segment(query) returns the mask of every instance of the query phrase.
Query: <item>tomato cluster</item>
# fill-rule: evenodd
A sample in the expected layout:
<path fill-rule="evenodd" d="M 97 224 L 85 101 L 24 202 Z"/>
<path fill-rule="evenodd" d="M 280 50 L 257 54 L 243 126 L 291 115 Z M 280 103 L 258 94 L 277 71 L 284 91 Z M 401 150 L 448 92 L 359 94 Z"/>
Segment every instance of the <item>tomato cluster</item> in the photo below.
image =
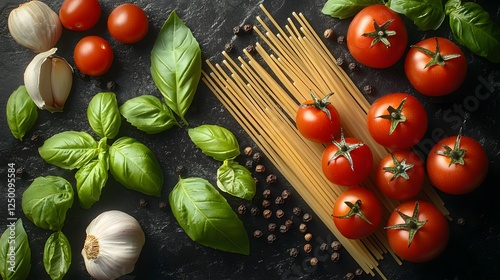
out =
<path fill-rule="evenodd" d="M 124 3 L 114 8 L 110 14 L 107 21 L 107 27 L 111 36 L 118 41 L 124 43 L 135 43 L 143 39 L 147 34 L 149 27 L 149 23 L 146 13 L 139 7 L 133 4 Z M 76 67 L 83 73 L 90 76 L 99 76 L 104 74 L 111 68 L 114 58 L 114 53 L 109 43 L 101 37 L 93 35 L 82 38 L 76 45 L 74 51 L 74 59 Z M 101 7 L 98 0 L 65 0 L 62 4 L 59 11 L 59 17 L 63 26 L 69 30 L 84 31 L 91 29 L 97 24 L 101 16 Z"/>

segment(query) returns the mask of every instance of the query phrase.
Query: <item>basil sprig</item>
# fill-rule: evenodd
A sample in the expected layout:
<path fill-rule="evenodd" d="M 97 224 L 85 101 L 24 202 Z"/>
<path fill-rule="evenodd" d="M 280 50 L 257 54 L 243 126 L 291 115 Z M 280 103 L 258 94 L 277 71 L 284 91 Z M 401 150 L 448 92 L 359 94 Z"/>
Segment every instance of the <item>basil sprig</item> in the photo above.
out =
<path fill-rule="evenodd" d="M 241 221 L 222 195 L 206 180 L 201 178 L 189 178 L 183 179 L 181 178 L 169 195 L 169 203 L 176 220 L 191 239 L 205 246 L 211 247 L 219 250 L 247 255 L 249 254 L 249 241 L 247 233 Z"/>
<path fill-rule="evenodd" d="M 109 139 L 115 138 L 119 131 L 121 124 L 121 118 L 118 107 L 116 96 L 113 92 L 100 92 L 95 95 L 90 102 L 88 106 L 87 112 L 87 116 L 90 126 L 99 137 L 105 137 Z"/>
<path fill-rule="evenodd" d="M 348 18 L 353 16 L 365 7 L 376 4 L 384 4 L 384 0 L 328 0 L 325 4 L 322 9 L 322 13 L 336 18 L 343 19 Z"/>
<path fill-rule="evenodd" d="M 22 85 L 11 94 L 7 102 L 6 113 L 7 122 L 13 136 L 17 139 L 22 141 L 25 135 L 34 125 L 38 117 L 38 109 L 34 102 L 33 102 L 26 89 L 25 86 Z"/>
<path fill-rule="evenodd" d="M 151 95 L 143 95 L 131 99 L 125 102 L 119 109 L 120 113 L 124 116 L 126 120 L 138 129 L 149 134 L 155 134 L 167 130 L 175 125 L 179 126 L 179 124 L 175 118 L 170 108 L 166 104 L 156 97 Z"/>
<path fill-rule="evenodd" d="M 390 0 L 387 4 L 392 11 L 403 14 L 413 21 L 416 26 L 421 30 L 435 30 L 439 28 L 444 20 L 446 15 L 443 8 L 443 4 L 442 0 Z"/>
<path fill-rule="evenodd" d="M 240 153 L 239 145 L 237 140 L 233 133 L 227 129 L 221 126 L 205 124 L 188 130 L 188 134 L 193 143 L 204 152 L 203 153 L 219 161 L 223 161 L 227 159 L 232 159 L 239 155 Z"/>
<path fill-rule="evenodd" d="M 217 171 L 217 186 L 223 191 L 228 193 L 232 195 L 243 199 L 250 200 L 255 196 L 256 190 L 256 184 L 254 179 L 251 173 L 247 168 L 232 160 L 224 160 L 223 164 L 219 168 Z"/>
<path fill-rule="evenodd" d="M 71 248 L 70 244 L 67 238 L 61 231 L 57 231 L 52 234 L 47 240 L 44 247 L 43 261 L 45 269 L 48 274 L 52 280 L 61 280 L 68 271 L 72 261 L 72 257 Z"/>
<path fill-rule="evenodd" d="M 17 280 L 22 280 L 27 279 L 31 269 L 31 251 L 28 238 L 21 219 L 18 219 L 15 223 L 11 222 L 0 237 L 0 275 L 2 279 Z M 11 246 L 13 241 L 16 246 Z"/>

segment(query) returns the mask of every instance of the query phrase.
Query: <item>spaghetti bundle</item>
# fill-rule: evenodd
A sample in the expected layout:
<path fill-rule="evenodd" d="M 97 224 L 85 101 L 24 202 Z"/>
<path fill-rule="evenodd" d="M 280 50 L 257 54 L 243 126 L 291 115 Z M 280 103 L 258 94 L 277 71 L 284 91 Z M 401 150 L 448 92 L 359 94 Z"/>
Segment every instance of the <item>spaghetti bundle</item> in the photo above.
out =
<path fill-rule="evenodd" d="M 262 5 L 260 7 L 277 31 L 276 34 L 260 17 L 256 17 L 263 30 L 258 27 L 253 28 L 271 51 L 267 52 L 261 44 L 256 43 L 256 50 L 267 68 L 244 49 L 246 60 L 239 56 L 236 61 L 223 51 L 224 58 L 222 65 L 207 62 L 212 72 L 203 72 L 203 80 L 243 128 L 317 215 L 342 244 L 365 272 L 375 275 L 375 271 L 383 277 L 383 273 L 378 268 L 378 260 L 383 259 L 383 254 L 390 253 L 400 265 L 401 262 L 391 249 L 382 226 L 371 236 L 358 240 L 345 239 L 337 229 L 331 219 L 331 211 L 337 197 L 347 188 L 330 183 L 323 174 L 321 168 L 321 159 L 325 146 L 307 140 L 300 135 L 294 123 L 295 114 L 301 102 L 310 98 L 311 90 L 320 98 L 332 92 L 335 94 L 328 100 L 335 106 L 341 117 L 341 123 L 345 134 L 360 140 L 370 147 L 376 163 L 388 153 L 387 149 L 375 142 L 370 135 L 366 127 L 366 114 L 370 105 L 346 73 L 335 63 L 335 59 L 303 15 L 293 13 L 294 21 L 288 17 L 288 24 L 282 28 Z M 382 195 L 378 190 L 372 175 L 360 185 L 373 191 L 384 206 L 382 225 L 386 223 L 389 215 L 400 202 Z M 444 204 L 432 187 L 427 184 L 423 189 L 419 198 L 433 202 L 444 214 L 448 214 Z"/>

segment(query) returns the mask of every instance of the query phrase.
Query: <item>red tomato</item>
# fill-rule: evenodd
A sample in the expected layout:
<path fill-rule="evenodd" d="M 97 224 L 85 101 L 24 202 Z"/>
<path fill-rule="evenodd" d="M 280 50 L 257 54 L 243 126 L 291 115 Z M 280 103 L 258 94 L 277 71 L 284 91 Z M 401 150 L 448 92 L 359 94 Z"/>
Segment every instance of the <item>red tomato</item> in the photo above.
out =
<path fill-rule="evenodd" d="M 428 155 L 427 162 L 427 170 L 430 181 L 435 187 L 444 192 L 450 194 L 463 194 L 471 192 L 481 185 L 486 177 L 488 170 L 488 160 L 486 152 L 479 142 L 469 137 L 463 136 L 459 135 L 446 138 L 437 143 L 431 150 Z"/>
<path fill-rule="evenodd" d="M 369 132 L 375 141 L 380 144 L 391 149 L 406 149 L 411 147 L 419 142 L 426 132 L 428 120 L 426 110 L 417 98 L 405 93 L 393 93 L 382 97 L 375 101 L 371 106 L 367 115 L 367 123 Z"/>
<path fill-rule="evenodd" d="M 357 186 L 356 187 L 352 187 L 343 192 L 337 199 L 333 208 L 333 220 L 335 225 L 342 235 L 350 239 L 358 239 L 366 237 L 373 233 L 379 226 L 382 216 L 382 208 L 380 203 L 376 196 L 370 191 L 368 189 Z"/>
<path fill-rule="evenodd" d="M 333 105 L 326 100 L 332 95 L 330 94 L 320 100 L 311 92 L 312 99 L 306 101 L 299 106 L 296 116 L 296 126 L 299 131 L 305 138 L 315 142 L 324 143 L 331 143 L 332 139 L 338 137 L 341 127 L 339 114 Z"/>
<path fill-rule="evenodd" d="M 370 174 L 373 164 L 373 156 L 369 147 L 365 144 L 354 138 L 344 138 L 342 133 L 340 143 L 335 140 L 324 150 L 322 157 L 322 170 L 328 180 L 337 185 L 350 186 L 358 185 L 360 183 Z"/>
<path fill-rule="evenodd" d="M 98 21 L 100 17 L 101 13 L 101 8 L 99 2 L 96 0 L 64 0 L 59 11 L 59 17 L 61 22 L 64 27 L 71 30 L 75 30 L 82 31 L 87 30 L 93 27 Z"/>
<path fill-rule="evenodd" d="M 107 24 L 110 34 L 117 40 L 124 43 L 134 43 L 139 41 L 145 37 L 149 28 L 149 22 L 146 13 L 139 7 L 133 4 L 122 4 L 118 6 L 110 13 Z"/>
<path fill-rule="evenodd" d="M 422 41 L 413 46 L 409 51 L 406 57 L 404 66 L 406 75 L 410 82 L 420 93 L 430 96 L 442 96 L 453 92 L 458 89 L 465 79 L 467 71 L 467 61 L 463 52 L 456 44 L 445 38 L 438 37 L 436 38 L 429 38 Z"/>
<path fill-rule="evenodd" d="M 92 76 L 98 76 L 102 75 L 108 71 L 112 64 L 114 56 L 112 49 L 108 42 L 102 38 L 97 36 L 88 36 L 83 38 L 79 41 L 75 47 L 74 54 L 74 60 L 77 67 L 81 72 L 87 75 Z"/>
<path fill-rule="evenodd" d="M 394 199 L 401 200 L 405 200 L 414 197 L 421 190 L 425 176 L 425 171 L 424 164 L 418 155 L 413 152 L 405 150 L 399 150 L 385 156 L 380 162 L 376 171 L 375 181 L 377 186 L 381 191 L 384 194 Z"/>
<path fill-rule="evenodd" d="M 347 34 L 347 45 L 350 52 L 353 57 L 362 64 L 374 68 L 386 68 L 396 63 L 402 56 L 406 49 L 407 43 L 407 32 L 404 24 L 399 15 L 384 5 L 370 5 L 359 12 L 352 20 L 349 26 Z"/>
<path fill-rule="evenodd" d="M 447 221 L 443 214 L 430 202 L 420 201 L 409 201 L 402 204 L 390 215 L 387 227 L 387 235 L 390 246 L 398 256 L 408 261 L 415 262 L 425 262 L 433 259 L 442 253 L 446 246 L 449 239 L 449 226 Z M 413 239 L 410 239 L 410 232 L 414 232 Z"/>

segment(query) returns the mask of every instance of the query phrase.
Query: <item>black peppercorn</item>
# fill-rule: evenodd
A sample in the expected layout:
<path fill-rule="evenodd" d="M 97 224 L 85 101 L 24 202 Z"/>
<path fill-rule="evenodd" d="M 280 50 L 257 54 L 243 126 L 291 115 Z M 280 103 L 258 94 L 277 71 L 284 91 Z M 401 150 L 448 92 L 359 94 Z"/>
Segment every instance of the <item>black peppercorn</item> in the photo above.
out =
<path fill-rule="evenodd" d="M 159 208 L 162 210 L 168 209 L 167 208 L 167 203 L 165 201 L 161 201 L 159 204 Z"/>
<path fill-rule="evenodd" d="M 272 211 L 268 209 L 265 209 L 263 212 L 263 216 L 265 219 L 269 219 L 272 215 Z"/>
<path fill-rule="evenodd" d="M 270 202 L 269 200 L 265 199 L 262 201 L 262 206 L 265 208 L 269 207 L 271 203 Z"/>
<path fill-rule="evenodd" d="M 255 168 L 255 170 L 257 173 L 261 173 L 265 172 L 266 169 L 264 165 L 259 164 L 259 166 L 258 164 Z"/>
<path fill-rule="evenodd" d="M 227 53 L 231 53 L 233 51 L 234 47 L 235 46 L 231 43 L 226 43 L 224 47 L 224 51 Z"/>
<path fill-rule="evenodd" d="M 237 209 L 238 214 L 242 215 L 246 213 L 246 206 L 242 204 L 243 205 L 239 205 Z"/>
<path fill-rule="evenodd" d="M 248 169 L 252 169 L 253 167 L 253 161 L 250 159 L 248 159 L 245 163 L 245 167 Z"/>
<path fill-rule="evenodd" d="M 353 72 L 358 70 L 358 65 L 354 62 L 350 62 L 352 63 L 349 63 L 348 67 L 350 71 L 354 71 Z"/>
<path fill-rule="evenodd" d="M 253 161 L 256 163 L 260 163 L 262 160 L 262 154 L 259 152 L 255 152 L 252 157 Z"/>
<path fill-rule="evenodd" d="M 363 88 L 363 90 L 367 95 L 371 95 L 374 91 L 373 86 L 369 85 L 365 85 Z"/>
<path fill-rule="evenodd" d="M 333 241 L 331 244 L 331 248 L 336 251 L 340 249 L 341 247 L 341 243 L 338 241 Z"/>
<path fill-rule="evenodd" d="M 177 166 L 175 171 L 177 175 L 183 175 L 183 174 L 185 171 L 185 167 L 181 165 L 180 165 L 178 166 Z"/>
<path fill-rule="evenodd" d="M 24 169 L 23 167 L 19 167 L 15 170 L 15 174 L 19 176 L 23 174 L 25 170 Z"/>
<path fill-rule="evenodd" d="M 309 242 L 310 241 L 311 241 L 313 236 L 312 235 L 311 233 L 306 233 L 304 236 L 304 240 Z"/>
<path fill-rule="evenodd" d="M 338 66 L 342 66 L 344 63 L 344 59 L 340 57 L 339 56 L 336 60 L 336 63 Z"/>
<path fill-rule="evenodd" d="M 245 46 L 245 50 L 249 53 L 253 53 L 255 50 L 255 46 L 251 44 L 249 45 L 246 47 Z"/>
<path fill-rule="evenodd" d="M 277 176 L 273 174 L 269 174 L 266 178 L 266 183 L 268 184 L 272 184 L 276 182 L 277 180 Z"/>
<path fill-rule="evenodd" d="M 267 238 L 268 243 L 272 243 L 276 240 L 276 236 L 273 234 L 269 234 Z"/>
<path fill-rule="evenodd" d="M 312 215 L 308 213 L 305 213 L 303 216 L 303 221 L 307 223 L 308 222 L 312 220 Z"/>
<path fill-rule="evenodd" d="M 233 30 L 233 34 L 238 35 L 241 33 L 241 27 L 239 26 L 235 26 L 234 28 L 233 26 L 232 32 Z"/>
<path fill-rule="evenodd" d="M 304 252 L 309 253 L 312 251 L 312 245 L 308 243 L 306 244 L 305 244 L 303 248 Z"/>
<path fill-rule="evenodd" d="M 281 196 L 283 200 L 284 200 L 288 199 L 291 193 L 290 192 L 290 191 L 285 189 L 284 191 L 283 189 Z"/>
<path fill-rule="evenodd" d="M 148 204 L 148 202 L 143 198 L 141 198 L 139 202 L 139 206 L 142 208 L 146 208 Z"/>
<path fill-rule="evenodd" d="M 280 209 L 279 208 L 276 212 L 276 216 L 279 220 L 280 219 L 284 216 L 284 211 Z"/>
<path fill-rule="evenodd" d="M 260 211 L 258 207 L 252 207 L 251 210 L 251 215 L 256 216 L 260 213 Z"/>
<path fill-rule="evenodd" d="M 295 258 L 296 257 L 298 256 L 299 252 L 300 251 L 296 248 L 293 248 L 289 249 L 289 254 L 290 256 Z"/>
<path fill-rule="evenodd" d="M 259 238 L 263 236 L 263 232 L 260 230 L 256 230 L 253 232 L 253 236 L 256 238 Z"/>
<path fill-rule="evenodd" d="M 301 209 L 298 207 L 294 207 L 292 211 L 294 215 L 299 216 L 300 216 L 301 212 Z"/>
<path fill-rule="evenodd" d="M 106 89 L 109 91 L 114 91 L 116 88 L 116 83 L 113 81 L 108 81 L 106 84 Z"/>
<path fill-rule="evenodd" d="M 326 243 L 322 243 L 320 246 L 320 250 L 323 251 L 327 251 L 328 249 L 328 244 Z"/>
<path fill-rule="evenodd" d="M 334 36 L 334 30 L 331 28 L 329 28 L 325 30 L 324 33 L 324 38 L 327 39 L 332 39 Z"/>
<path fill-rule="evenodd" d="M 270 232 L 274 232 L 277 226 L 275 223 L 269 223 L 268 225 L 268 229 Z"/>
<path fill-rule="evenodd" d="M 249 23 L 248 23 L 244 25 L 243 28 L 243 32 L 248 33 L 252 32 L 253 28 L 253 25 Z"/>
<path fill-rule="evenodd" d="M 302 233 L 306 233 L 307 231 L 307 225 L 303 223 L 302 222 L 299 226 L 299 231 Z"/>
<path fill-rule="evenodd" d="M 245 156 L 249 157 L 252 156 L 253 152 L 253 148 L 249 146 L 248 146 L 246 147 L 245 147 L 243 152 Z"/>
<path fill-rule="evenodd" d="M 341 36 L 343 35 L 337 37 L 337 43 L 339 44 L 343 44 L 345 41 L 345 36 Z"/>
<path fill-rule="evenodd" d="M 464 218 L 458 218 L 457 220 L 457 224 L 460 226 L 464 226 L 466 222 Z"/>
<path fill-rule="evenodd" d="M 288 227 L 287 226 L 283 224 L 284 225 L 281 225 L 279 230 L 280 230 L 281 233 L 286 233 L 288 231 Z"/>
<path fill-rule="evenodd" d="M 347 280 L 351 280 L 355 278 L 355 277 L 354 273 L 350 272 L 346 274 L 344 278 Z"/>
<path fill-rule="evenodd" d="M 275 199 L 275 203 L 276 205 L 280 205 L 284 204 L 284 200 L 281 196 L 277 196 Z"/>
<path fill-rule="evenodd" d="M 257 177 L 253 177 L 255 184 L 258 184 L 259 183 L 259 179 Z"/>
<path fill-rule="evenodd" d="M 315 266 L 317 265 L 319 261 L 318 258 L 314 257 L 312 257 L 309 261 L 309 262 L 311 266 Z"/>
<path fill-rule="evenodd" d="M 289 219 L 285 221 L 285 226 L 290 229 L 291 228 L 293 227 L 293 221 L 290 219 Z"/>
<path fill-rule="evenodd" d="M 271 195 L 271 191 L 270 189 L 266 189 L 262 192 L 264 193 L 262 194 L 265 199 L 269 198 Z"/>
<path fill-rule="evenodd" d="M 358 268 L 357 270 L 356 268 L 355 275 L 358 276 L 362 276 L 364 272 L 364 270 L 360 268 Z"/>
<path fill-rule="evenodd" d="M 332 253 L 330 257 L 330 259 L 334 262 L 338 262 L 340 259 L 340 253 L 339 253 L 336 251 Z"/>

